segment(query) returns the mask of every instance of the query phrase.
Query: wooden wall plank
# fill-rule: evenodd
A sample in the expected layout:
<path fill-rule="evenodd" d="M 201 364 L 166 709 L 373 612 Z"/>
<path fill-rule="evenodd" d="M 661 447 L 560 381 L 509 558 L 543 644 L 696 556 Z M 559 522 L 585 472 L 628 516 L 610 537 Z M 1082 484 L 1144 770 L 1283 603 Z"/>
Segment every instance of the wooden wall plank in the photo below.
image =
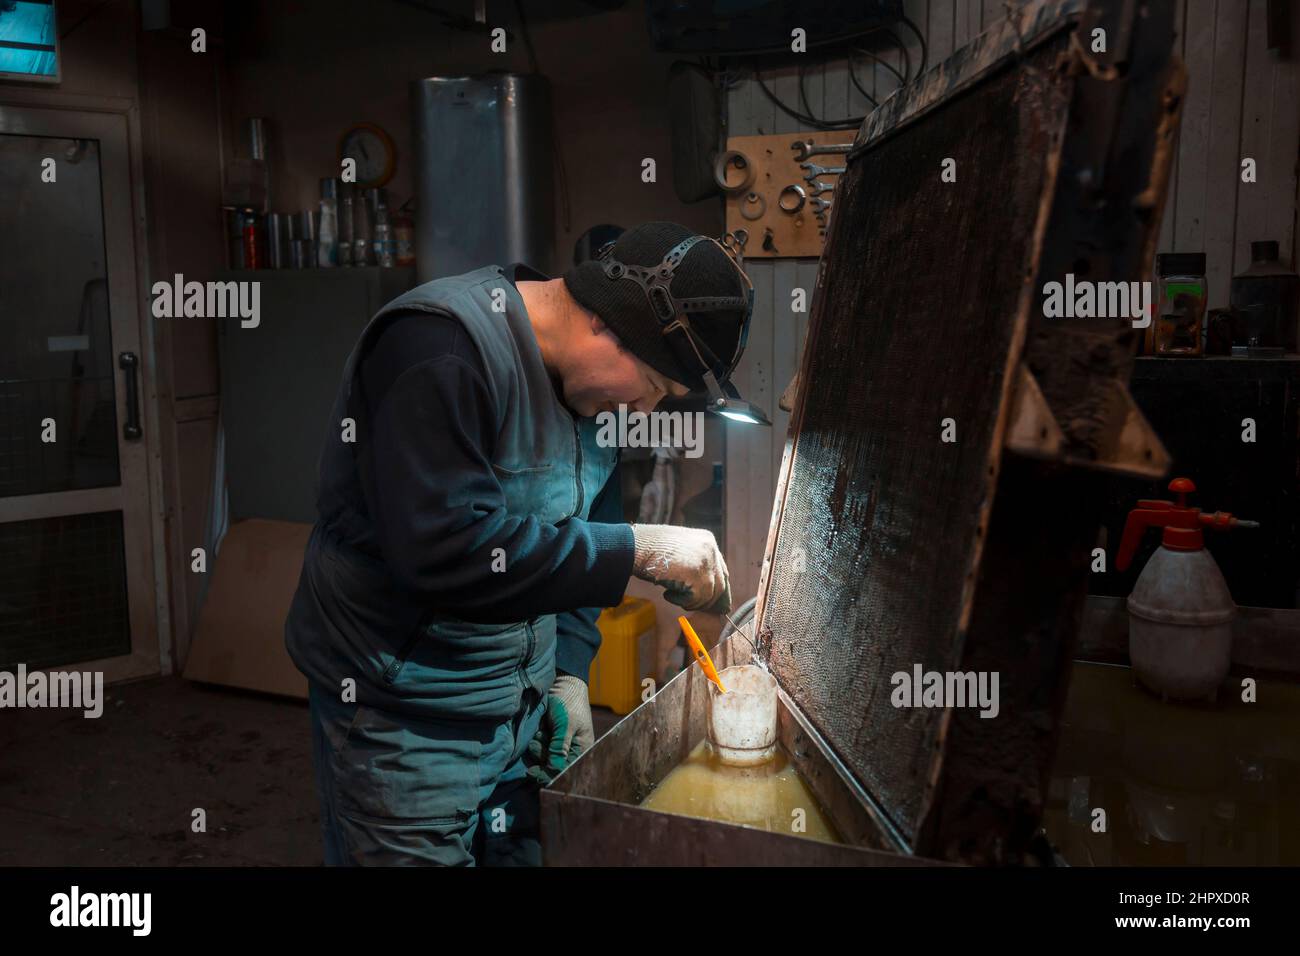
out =
<path fill-rule="evenodd" d="M 1218 0 L 1214 24 L 1214 62 L 1210 86 L 1210 117 L 1205 154 L 1206 169 L 1203 246 L 1207 256 L 1208 307 L 1213 308 L 1227 307 L 1232 269 L 1239 173 L 1243 79 L 1248 6 L 1237 0 Z"/>
<path fill-rule="evenodd" d="M 846 91 L 848 116 L 865 116 L 875 107 L 860 90 L 859 83 L 870 95 L 872 91 L 872 62 L 866 57 L 857 56 L 851 66 L 848 59 L 845 60 L 845 75 L 848 86 Z M 854 74 L 849 73 L 850 67 L 854 70 Z M 857 83 L 852 80 L 856 75 Z"/>
<path fill-rule="evenodd" d="M 982 0 L 981 32 L 987 31 L 1006 15 L 1006 9 L 1003 0 Z"/>
<path fill-rule="evenodd" d="M 1204 251 L 1204 225 L 1207 176 L 1207 147 L 1211 114 L 1211 95 L 1214 67 L 1215 0 L 1188 0 L 1185 17 L 1186 39 L 1184 53 L 1188 75 L 1188 90 L 1183 112 L 1178 156 L 1180 188 L 1178 192 L 1174 241 L 1175 249 L 1180 252 Z"/>
<path fill-rule="evenodd" d="M 844 114 L 833 115 L 826 112 L 824 98 L 825 74 L 825 63 L 813 61 L 804 69 L 803 90 L 808 105 L 799 107 L 817 119 L 824 120 L 844 118 Z M 794 126 L 795 130 L 804 128 L 804 124 L 795 121 Z M 797 92 L 795 102 L 803 104 Z"/>
<path fill-rule="evenodd" d="M 797 79 L 797 70 L 792 67 L 769 72 L 766 79 L 768 86 L 782 103 L 798 110 L 800 101 Z M 765 132 L 776 133 L 789 133 L 798 131 L 803 127 L 797 120 L 772 104 L 772 126 Z"/>
<path fill-rule="evenodd" d="M 927 36 L 931 62 L 937 64 L 950 55 L 955 49 L 955 0 L 930 0 Z"/>
<path fill-rule="evenodd" d="M 1294 266 L 1295 236 L 1297 213 L 1296 206 L 1300 199 L 1297 189 L 1297 162 L 1300 155 L 1300 61 L 1300 9 L 1293 3 L 1290 12 L 1290 58 L 1284 61 L 1270 56 L 1273 76 L 1272 117 L 1267 156 L 1259 183 L 1264 187 L 1270 198 L 1264 235 L 1246 237 L 1260 239 L 1276 239 L 1279 243 L 1280 257 Z"/>
<path fill-rule="evenodd" d="M 1157 253 L 1176 251 L 1175 243 L 1177 202 L 1177 192 L 1179 183 L 1178 154 L 1176 146 L 1161 226 L 1160 236 L 1157 247 Z M 1184 22 L 1187 0 L 1176 0 L 1175 17 L 1175 52 L 1180 59 L 1185 58 L 1185 35 Z M 1155 275 L 1153 262 L 1153 276 Z"/>
<path fill-rule="evenodd" d="M 928 27 L 929 5 L 928 0 L 904 0 L 903 8 L 905 16 L 911 19 L 928 39 Z M 903 25 L 899 25 L 898 30 L 899 34 L 916 54 L 915 60 L 919 63 L 919 44 L 912 31 Z"/>
<path fill-rule="evenodd" d="M 901 85 L 897 75 L 893 71 L 904 72 L 903 57 L 892 37 L 887 34 L 881 34 L 871 38 L 867 48 L 876 59 L 863 60 L 864 68 L 870 66 L 871 86 L 876 102 L 881 103 Z"/>
<path fill-rule="evenodd" d="M 1273 98 L 1274 72 L 1273 57 L 1267 52 L 1267 32 L 1266 13 L 1268 0 L 1252 0 L 1249 4 L 1246 44 L 1246 63 L 1243 89 L 1240 158 L 1250 157 L 1263 165 L 1269 153 L 1269 145 L 1275 120 Z M 1240 271 L 1250 265 L 1249 244 L 1252 239 L 1269 238 L 1259 234 L 1268 221 L 1269 192 L 1263 181 L 1250 184 L 1240 182 L 1239 165 L 1235 191 L 1237 195 L 1236 237 L 1233 255 L 1233 272 Z"/>
<path fill-rule="evenodd" d="M 772 342 L 773 355 L 769 406 L 765 406 L 774 427 L 767 429 L 770 446 L 770 470 L 773 500 L 775 493 L 790 415 L 780 408 L 778 402 L 783 391 L 795 373 L 798 356 L 798 316 L 791 308 L 793 291 L 799 286 L 799 268 L 804 259 L 784 259 L 773 262 L 773 293 L 774 315 Z M 765 517 L 770 520 L 771 510 L 770 503 Z"/>
<path fill-rule="evenodd" d="M 823 67 L 822 102 L 825 116 L 833 118 L 846 118 L 852 116 L 864 115 L 870 106 L 863 101 L 857 104 L 851 104 L 849 92 L 851 85 L 849 78 L 847 58 L 829 62 Z M 848 141 L 853 135 L 852 131 L 843 133 L 844 141 Z"/>
<path fill-rule="evenodd" d="M 954 48 L 959 48 L 967 44 L 979 31 L 979 10 L 978 1 L 973 6 L 970 0 L 955 0 L 954 37 Z M 972 13 L 975 17 L 972 23 Z"/>

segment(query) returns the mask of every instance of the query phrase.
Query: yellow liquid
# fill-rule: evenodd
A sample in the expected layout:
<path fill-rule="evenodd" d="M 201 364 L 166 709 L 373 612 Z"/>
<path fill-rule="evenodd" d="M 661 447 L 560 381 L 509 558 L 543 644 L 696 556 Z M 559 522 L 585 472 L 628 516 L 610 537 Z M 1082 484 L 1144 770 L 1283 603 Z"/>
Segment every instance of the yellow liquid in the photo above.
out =
<path fill-rule="evenodd" d="M 678 767 L 674 768 L 640 805 L 647 809 L 751 826 L 773 832 L 780 832 L 831 843 L 841 842 L 813 796 L 786 757 L 779 749 L 771 762 L 755 767 L 733 767 L 722 763 L 706 741 L 702 741 Z"/>

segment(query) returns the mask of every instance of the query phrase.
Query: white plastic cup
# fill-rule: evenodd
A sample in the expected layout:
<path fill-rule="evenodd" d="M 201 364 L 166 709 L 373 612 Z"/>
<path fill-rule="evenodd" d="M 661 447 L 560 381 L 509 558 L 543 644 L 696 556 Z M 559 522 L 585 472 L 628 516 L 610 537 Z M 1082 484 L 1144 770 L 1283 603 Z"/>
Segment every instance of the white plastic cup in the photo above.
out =
<path fill-rule="evenodd" d="M 755 766 L 771 760 L 775 756 L 777 728 L 777 682 L 768 672 L 755 665 L 736 665 L 724 669 L 719 676 L 728 692 L 724 694 L 711 684 L 710 704 L 708 714 L 708 737 L 721 761 L 731 766 Z"/>

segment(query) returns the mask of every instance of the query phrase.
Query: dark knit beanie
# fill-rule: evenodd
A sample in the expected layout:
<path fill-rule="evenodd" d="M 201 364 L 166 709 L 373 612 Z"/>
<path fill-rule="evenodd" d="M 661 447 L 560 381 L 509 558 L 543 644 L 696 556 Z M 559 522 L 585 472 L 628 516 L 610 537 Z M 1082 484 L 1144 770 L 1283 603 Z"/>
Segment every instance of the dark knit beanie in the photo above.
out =
<path fill-rule="evenodd" d="M 684 366 L 664 338 L 659 321 L 642 287 L 629 278 L 610 279 L 600 261 L 590 260 L 570 268 L 563 276 L 567 289 L 577 302 L 600 317 L 630 352 L 664 375 L 695 390 L 703 385 L 703 370 L 696 365 Z M 746 292 L 735 262 L 713 242 L 698 242 L 690 248 L 675 269 L 669 289 L 674 298 L 745 296 Z M 658 266 L 674 246 L 697 233 L 673 222 L 648 222 L 626 231 L 615 241 L 609 256 L 625 264 L 647 267 Z M 743 309 L 691 313 L 688 318 L 692 331 L 725 366 L 736 352 L 746 317 Z M 714 374 L 720 378 L 725 368 L 714 368 Z"/>

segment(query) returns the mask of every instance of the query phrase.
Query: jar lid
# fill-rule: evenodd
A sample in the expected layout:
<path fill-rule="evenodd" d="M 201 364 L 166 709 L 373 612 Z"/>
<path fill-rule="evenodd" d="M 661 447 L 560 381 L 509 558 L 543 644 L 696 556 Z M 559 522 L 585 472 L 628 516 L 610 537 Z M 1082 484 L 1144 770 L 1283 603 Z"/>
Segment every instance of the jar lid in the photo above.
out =
<path fill-rule="evenodd" d="M 1160 276 L 1177 275 L 1189 275 L 1204 276 L 1206 272 L 1206 253 L 1164 253 L 1157 255 L 1157 271 Z"/>

